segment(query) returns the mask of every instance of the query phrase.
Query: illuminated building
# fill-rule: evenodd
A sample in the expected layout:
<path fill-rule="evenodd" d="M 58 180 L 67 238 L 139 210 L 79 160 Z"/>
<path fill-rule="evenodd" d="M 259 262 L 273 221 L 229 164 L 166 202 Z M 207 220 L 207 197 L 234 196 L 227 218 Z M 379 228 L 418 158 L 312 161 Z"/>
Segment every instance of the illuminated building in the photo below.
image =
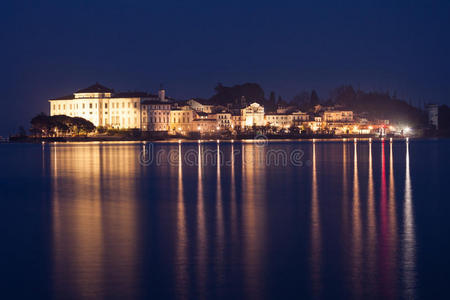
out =
<path fill-rule="evenodd" d="M 241 114 L 244 124 L 245 127 L 259 126 L 263 126 L 265 125 L 264 114 L 264 107 L 257 103 L 255 102 L 242 109 L 241 110 Z"/>
<path fill-rule="evenodd" d="M 232 125 L 235 129 L 239 128 L 240 129 L 244 128 L 245 124 L 243 120 L 243 116 L 239 113 L 232 113 L 231 119 L 232 123 Z"/>
<path fill-rule="evenodd" d="M 315 118 L 314 116 L 314 121 L 309 121 L 304 123 L 305 128 L 306 127 L 309 127 L 313 132 L 323 129 L 324 122 L 323 124 L 322 119 L 322 117 L 318 116 L 316 116 Z"/>
<path fill-rule="evenodd" d="M 221 113 L 216 113 L 215 115 L 217 122 L 217 126 L 221 129 L 230 129 L 234 127 L 233 125 L 232 118 L 232 114 L 228 112 L 219 112 Z"/>
<path fill-rule="evenodd" d="M 172 109 L 169 115 L 169 134 L 186 134 L 195 130 L 193 127 L 193 122 L 195 114 L 194 110 L 187 106 L 179 108 Z"/>
<path fill-rule="evenodd" d="M 301 122 L 308 121 L 309 119 L 309 115 L 305 112 L 297 111 L 290 114 L 293 123 L 296 125 L 300 124 Z"/>
<path fill-rule="evenodd" d="M 160 91 L 158 96 L 142 92 L 114 92 L 114 90 L 97 83 L 84 89 L 79 90 L 70 95 L 58 98 L 50 99 L 50 115 L 64 115 L 72 117 L 80 117 L 92 122 L 95 126 L 100 127 L 123 129 L 141 129 L 144 127 L 142 123 L 142 106 L 143 102 L 153 100 L 165 101 L 165 94 L 164 89 Z"/>
<path fill-rule="evenodd" d="M 142 130 L 147 131 L 169 131 L 169 122 L 171 106 L 168 102 L 157 100 L 144 100 L 142 103 Z"/>
<path fill-rule="evenodd" d="M 353 121 L 353 111 L 341 111 L 333 110 L 331 111 L 325 111 L 323 114 L 323 118 L 325 122 L 348 121 Z"/>
<path fill-rule="evenodd" d="M 211 113 L 212 113 L 214 109 L 214 105 L 208 105 L 200 103 L 198 100 L 191 99 L 187 101 L 187 104 L 194 110 L 198 112 Z"/>
<path fill-rule="evenodd" d="M 192 127 L 197 131 L 202 134 L 209 133 L 213 133 L 219 131 L 220 129 L 217 124 L 217 120 L 212 118 L 195 118 L 192 123 L 193 125 Z"/>
<path fill-rule="evenodd" d="M 282 128 L 286 128 L 291 126 L 292 124 L 292 119 L 291 115 L 283 114 L 279 114 L 269 113 L 265 115 L 265 123 L 268 125 L 275 127 Z"/>

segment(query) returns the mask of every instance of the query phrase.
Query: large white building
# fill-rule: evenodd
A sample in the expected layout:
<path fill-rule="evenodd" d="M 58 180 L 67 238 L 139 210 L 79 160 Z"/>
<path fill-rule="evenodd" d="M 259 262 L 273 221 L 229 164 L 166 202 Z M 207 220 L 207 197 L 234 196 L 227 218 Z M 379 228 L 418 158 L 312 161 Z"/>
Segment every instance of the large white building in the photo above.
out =
<path fill-rule="evenodd" d="M 243 124 L 246 127 L 259 126 L 264 126 L 265 124 L 264 111 L 264 107 L 258 103 L 254 102 L 248 106 L 242 109 L 241 108 L 241 113 Z"/>
<path fill-rule="evenodd" d="M 170 104 L 166 103 L 165 94 L 163 90 L 159 92 L 159 95 L 154 95 L 142 92 L 121 92 L 117 93 L 112 90 L 97 83 L 84 89 L 79 90 L 70 95 L 58 98 L 50 99 L 50 115 L 66 115 L 72 117 L 80 117 L 90 121 L 95 125 L 108 128 L 127 129 L 159 130 L 168 129 L 168 112 L 170 109 Z M 162 104 L 154 106 L 151 101 L 161 102 Z M 158 118 L 163 111 L 164 113 L 164 119 Z M 155 108 L 155 113 L 151 110 Z"/>

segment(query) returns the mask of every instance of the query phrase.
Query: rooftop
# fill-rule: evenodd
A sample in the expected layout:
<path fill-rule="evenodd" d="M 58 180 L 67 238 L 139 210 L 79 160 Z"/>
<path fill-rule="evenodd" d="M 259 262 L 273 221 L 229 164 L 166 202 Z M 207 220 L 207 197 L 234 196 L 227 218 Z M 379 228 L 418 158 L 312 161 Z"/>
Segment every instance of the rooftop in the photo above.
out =
<path fill-rule="evenodd" d="M 74 98 L 73 94 L 69 94 L 71 95 L 67 95 L 59 97 L 57 97 L 50 100 L 70 100 Z"/>
<path fill-rule="evenodd" d="M 76 93 L 112 93 L 115 91 L 102 85 L 97 82 L 95 84 L 83 89 L 81 89 L 75 92 Z"/>

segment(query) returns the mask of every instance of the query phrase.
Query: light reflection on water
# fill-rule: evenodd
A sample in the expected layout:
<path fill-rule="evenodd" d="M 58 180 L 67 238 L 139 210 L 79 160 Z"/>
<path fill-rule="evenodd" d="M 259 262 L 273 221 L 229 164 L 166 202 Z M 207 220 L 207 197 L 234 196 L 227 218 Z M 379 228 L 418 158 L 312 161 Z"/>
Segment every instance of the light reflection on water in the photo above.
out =
<path fill-rule="evenodd" d="M 104 148 L 96 145 L 85 147 L 54 147 L 50 150 L 52 155 L 51 164 L 52 175 L 53 237 L 52 253 L 53 260 L 53 279 L 56 298 L 71 296 L 75 298 L 91 298 L 97 295 L 113 296 L 115 290 L 129 290 L 131 296 L 136 278 L 137 255 L 136 250 L 138 246 L 135 185 L 130 178 L 136 173 L 136 166 L 133 162 L 137 159 L 137 152 L 119 148 Z M 118 285 L 111 286 L 106 283 L 113 281 Z M 122 280 L 116 280 L 118 275 Z"/>
<path fill-rule="evenodd" d="M 403 222 L 404 226 L 403 231 L 403 261 L 404 296 L 407 298 L 413 298 L 415 291 L 415 272 L 416 266 L 415 250 L 416 246 L 415 235 L 414 215 L 413 211 L 411 179 L 410 174 L 409 142 L 406 145 L 405 183 L 404 198 L 404 218 Z"/>
<path fill-rule="evenodd" d="M 144 298 L 150 295 L 181 298 L 263 298 L 274 293 L 273 287 L 291 289 L 283 286 L 282 277 L 298 278 L 299 293 L 319 298 L 329 296 L 328 288 L 342 297 L 383 296 L 387 298 L 414 297 L 416 290 L 416 242 L 408 144 L 389 145 L 389 167 L 386 171 L 385 143 L 353 143 L 331 144 L 316 142 L 311 144 L 277 145 L 277 147 L 302 147 L 309 163 L 302 166 L 267 166 L 257 163 L 270 146 L 263 147 L 250 143 L 178 145 L 159 145 L 159 147 L 177 147 L 178 161 L 176 166 L 141 166 L 138 160 L 141 146 L 132 144 L 120 145 L 78 145 L 72 146 L 48 145 L 52 195 L 52 284 L 54 297 L 86 298 L 120 296 L 131 298 Z M 230 161 L 224 165 L 204 165 L 203 153 L 206 148 L 216 150 L 217 161 Z M 186 166 L 181 159 L 187 148 L 197 149 L 197 166 Z M 288 243 L 296 249 L 281 249 L 272 241 L 279 240 L 280 233 L 299 239 Z M 330 239 L 336 237 L 346 248 L 329 247 Z M 161 282 L 148 282 L 148 278 L 155 278 L 162 274 Z M 343 168 L 335 169 L 328 166 L 336 161 Z M 288 258 L 292 266 L 280 264 Z M 290 217 L 296 207 L 298 212 L 294 219 Z M 404 173 L 396 169 L 394 174 L 394 166 L 403 167 Z M 43 155 L 43 173 L 47 164 Z M 297 252 L 298 256 L 290 256 L 290 251 Z M 242 154 L 232 155 L 237 148 Z M 271 223 L 285 218 L 286 222 Z M 396 191 L 404 191 L 402 198 Z M 330 254 L 338 261 L 330 261 Z M 332 210 L 341 213 L 329 215 Z M 398 216 L 404 216 L 400 225 Z M 150 245 L 151 252 L 143 245 Z M 290 269 L 284 276 L 283 269 Z M 374 152 L 380 155 L 374 160 Z"/>
<path fill-rule="evenodd" d="M 360 210 L 360 193 L 359 189 L 358 166 L 358 144 L 354 141 L 354 145 L 353 178 L 353 190 L 352 213 L 352 242 L 351 246 L 352 258 L 352 267 L 351 265 L 352 272 L 353 290 L 356 297 L 360 298 L 362 294 L 361 271 L 363 267 L 362 264 L 362 228 Z"/>
<path fill-rule="evenodd" d="M 311 277 L 313 285 L 314 295 L 316 298 L 320 298 L 321 283 L 320 285 L 321 273 L 321 239 L 320 216 L 318 198 L 317 174 L 316 157 L 316 143 L 312 143 L 312 182 L 311 205 Z"/>

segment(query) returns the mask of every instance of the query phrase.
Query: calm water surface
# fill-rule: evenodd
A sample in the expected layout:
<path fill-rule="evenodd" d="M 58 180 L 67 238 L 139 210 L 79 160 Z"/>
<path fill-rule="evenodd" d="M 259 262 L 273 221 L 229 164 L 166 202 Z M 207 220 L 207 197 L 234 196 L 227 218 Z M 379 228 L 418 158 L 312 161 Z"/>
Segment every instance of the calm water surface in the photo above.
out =
<path fill-rule="evenodd" d="M 32 145 L 0 144 L 1 251 L 1 282 L 4 298 L 105 299 L 161 298 L 166 299 L 205 299 L 370 298 L 449 298 L 450 264 L 450 199 L 449 195 L 450 143 L 447 139 L 388 143 L 375 142 L 271 142 L 264 146 L 252 143 L 160 143 L 145 152 L 169 154 L 166 158 L 144 165 L 140 163 L 143 144 L 60 144 Z M 262 162 L 258 159 L 273 151 L 290 154 L 296 151 L 301 162 L 273 158 Z M 222 164 L 215 164 L 217 157 Z"/>

